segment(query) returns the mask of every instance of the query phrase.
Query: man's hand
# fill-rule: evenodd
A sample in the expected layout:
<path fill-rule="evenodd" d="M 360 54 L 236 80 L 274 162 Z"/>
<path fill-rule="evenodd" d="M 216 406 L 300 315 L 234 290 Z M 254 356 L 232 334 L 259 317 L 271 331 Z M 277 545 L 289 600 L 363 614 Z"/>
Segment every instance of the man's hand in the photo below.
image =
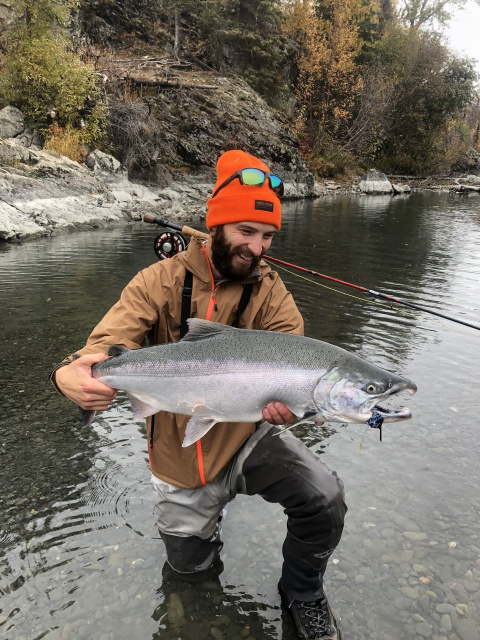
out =
<path fill-rule="evenodd" d="M 271 424 L 278 425 L 293 424 L 299 419 L 290 411 L 286 405 L 280 402 L 271 402 L 263 409 L 262 413 L 265 420 Z M 324 422 L 316 422 L 317 426 L 321 426 Z"/>
<path fill-rule="evenodd" d="M 74 361 L 70 364 L 57 369 L 55 380 L 59 388 L 64 395 L 83 409 L 88 410 L 106 410 L 116 397 L 116 391 L 92 377 L 91 367 L 94 363 L 103 361 L 109 358 L 105 353 L 98 353 L 83 356 Z"/>

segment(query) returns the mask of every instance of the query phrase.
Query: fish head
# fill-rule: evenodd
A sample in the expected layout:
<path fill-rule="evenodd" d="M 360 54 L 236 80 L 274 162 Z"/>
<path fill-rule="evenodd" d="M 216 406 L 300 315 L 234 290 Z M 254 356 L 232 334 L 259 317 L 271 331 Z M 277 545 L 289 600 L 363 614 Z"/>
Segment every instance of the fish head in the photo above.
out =
<path fill-rule="evenodd" d="M 385 422 L 394 422 L 411 418 L 411 413 L 408 408 L 402 407 L 397 410 L 392 410 L 381 407 L 379 403 L 396 394 L 404 391 L 411 395 L 415 394 L 417 387 L 413 382 L 375 366 L 362 363 L 366 365 L 347 373 L 339 366 L 334 366 L 321 377 L 314 390 L 314 402 L 319 412 L 327 421 L 365 423 L 374 415 L 382 417 Z"/>

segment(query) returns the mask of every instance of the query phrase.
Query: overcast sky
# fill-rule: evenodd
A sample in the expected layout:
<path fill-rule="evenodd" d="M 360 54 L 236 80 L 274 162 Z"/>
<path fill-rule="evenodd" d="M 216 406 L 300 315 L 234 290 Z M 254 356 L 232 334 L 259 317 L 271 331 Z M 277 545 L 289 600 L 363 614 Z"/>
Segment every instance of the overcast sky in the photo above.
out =
<path fill-rule="evenodd" d="M 461 10 L 455 9 L 452 20 L 449 25 L 445 30 L 445 34 L 449 40 L 452 49 L 459 54 L 464 54 L 477 60 L 477 69 L 480 74 L 480 6 L 470 0 L 465 3 L 465 9 Z"/>

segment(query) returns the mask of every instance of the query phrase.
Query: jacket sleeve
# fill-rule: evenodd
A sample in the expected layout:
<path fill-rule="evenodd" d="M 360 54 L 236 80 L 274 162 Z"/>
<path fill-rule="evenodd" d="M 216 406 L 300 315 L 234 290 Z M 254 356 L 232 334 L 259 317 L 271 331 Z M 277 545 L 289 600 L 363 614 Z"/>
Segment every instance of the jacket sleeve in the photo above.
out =
<path fill-rule="evenodd" d="M 79 355 L 83 355 L 101 352 L 106 352 L 110 345 L 117 344 L 124 346 L 130 349 L 134 349 L 144 346 L 146 336 L 158 318 L 158 301 L 154 304 L 150 299 L 147 286 L 143 272 L 139 272 L 124 289 L 119 300 L 107 313 L 93 330 L 88 339 L 85 347 L 76 352 Z"/>
<path fill-rule="evenodd" d="M 270 291 L 267 295 L 260 309 L 258 318 L 259 324 L 258 328 L 264 330 L 284 332 L 292 333 L 300 335 L 304 335 L 304 324 L 303 319 L 296 305 L 292 295 L 286 288 L 283 282 L 279 276 L 275 273 L 275 278 Z"/>

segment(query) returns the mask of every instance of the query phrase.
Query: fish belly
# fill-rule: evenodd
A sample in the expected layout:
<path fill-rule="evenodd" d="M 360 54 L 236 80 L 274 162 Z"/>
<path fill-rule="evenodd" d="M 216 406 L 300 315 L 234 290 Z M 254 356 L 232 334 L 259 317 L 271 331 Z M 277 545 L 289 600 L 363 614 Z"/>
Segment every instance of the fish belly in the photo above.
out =
<path fill-rule="evenodd" d="M 312 402 L 312 385 L 307 385 L 303 376 L 276 376 L 266 375 L 264 371 L 250 371 L 242 373 L 222 371 L 216 374 L 189 376 L 182 375 L 125 377 L 107 375 L 99 377 L 100 381 L 114 388 L 123 390 L 146 406 L 143 412 L 136 412 L 136 417 L 145 417 L 162 410 L 191 416 L 212 418 L 217 421 L 238 422 L 255 422 L 262 419 L 262 408 L 272 401 L 284 402 L 296 415 L 302 415 Z M 151 411 L 146 413 L 149 407 Z"/>

